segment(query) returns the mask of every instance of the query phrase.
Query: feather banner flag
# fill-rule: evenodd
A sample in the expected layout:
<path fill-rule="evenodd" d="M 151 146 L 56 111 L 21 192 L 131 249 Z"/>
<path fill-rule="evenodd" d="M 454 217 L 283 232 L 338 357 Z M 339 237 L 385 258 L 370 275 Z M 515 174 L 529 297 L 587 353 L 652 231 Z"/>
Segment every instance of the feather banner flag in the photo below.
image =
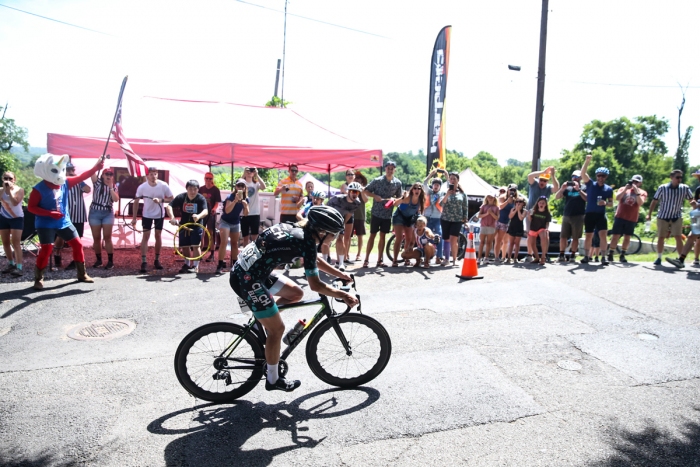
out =
<path fill-rule="evenodd" d="M 427 152 L 427 174 L 435 167 L 445 169 L 446 165 L 445 154 L 446 91 L 449 63 L 451 26 L 445 26 L 437 36 L 433 51 L 431 60 L 429 110 Z"/>

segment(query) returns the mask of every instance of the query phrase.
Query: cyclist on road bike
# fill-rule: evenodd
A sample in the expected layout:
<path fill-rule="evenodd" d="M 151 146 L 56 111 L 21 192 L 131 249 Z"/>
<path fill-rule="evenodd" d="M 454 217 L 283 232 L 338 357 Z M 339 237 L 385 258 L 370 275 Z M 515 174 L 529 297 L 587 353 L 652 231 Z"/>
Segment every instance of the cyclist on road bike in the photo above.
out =
<path fill-rule="evenodd" d="M 328 206 L 312 206 L 309 211 L 306 218 L 296 223 L 281 223 L 264 230 L 255 241 L 250 243 L 243 249 L 230 273 L 230 284 L 235 293 L 244 301 L 267 332 L 265 351 L 267 366 L 266 391 L 279 390 L 290 392 L 300 386 L 301 382 L 297 380 L 288 381 L 278 375 L 281 342 L 285 329 L 277 305 L 293 303 L 303 299 L 303 291 L 298 285 L 283 275 L 274 275 L 273 271 L 278 265 L 292 262 L 297 258 L 303 258 L 306 277 L 311 290 L 324 295 L 341 299 L 349 306 L 355 306 L 358 302 L 357 297 L 323 283 L 319 276 L 319 270 L 347 281 L 352 281 L 351 277 L 334 268 L 317 255 L 323 245 L 329 245 L 344 229 L 344 217 L 335 209 Z M 273 299 L 273 295 L 279 296 L 276 303 Z"/>

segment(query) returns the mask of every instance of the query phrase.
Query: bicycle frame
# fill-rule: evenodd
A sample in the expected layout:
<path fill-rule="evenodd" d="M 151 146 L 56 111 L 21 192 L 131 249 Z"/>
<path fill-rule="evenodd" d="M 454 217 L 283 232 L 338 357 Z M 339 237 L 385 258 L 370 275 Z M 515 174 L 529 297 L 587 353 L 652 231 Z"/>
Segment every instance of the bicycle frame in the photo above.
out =
<path fill-rule="evenodd" d="M 347 353 L 352 351 L 336 319 L 350 311 L 348 310 L 342 313 L 336 314 L 333 309 L 327 296 L 322 295 L 317 299 L 297 302 L 278 306 L 279 311 L 317 304 L 322 306 L 307 323 L 302 331 L 284 350 L 280 356 L 280 360 L 286 360 L 293 351 L 305 338 L 314 328 L 318 324 L 322 321 L 324 315 L 330 320 L 333 328 L 336 332 Z M 263 349 L 265 348 L 266 340 L 266 335 L 263 326 L 258 323 L 258 332 L 254 327 L 258 321 L 253 315 L 244 329 L 244 333 L 236 338 L 222 353 L 220 357 L 227 360 L 240 361 L 243 359 L 230 359 L 230 356 L 247 334 L 250 333 L 257 339 Z M 361 302 L 359 294 L 356 294 L 358 300 L 357 311 L 361 313 Z M 241 367 L 226 367 L 220 369 L 240 369 Z"/>

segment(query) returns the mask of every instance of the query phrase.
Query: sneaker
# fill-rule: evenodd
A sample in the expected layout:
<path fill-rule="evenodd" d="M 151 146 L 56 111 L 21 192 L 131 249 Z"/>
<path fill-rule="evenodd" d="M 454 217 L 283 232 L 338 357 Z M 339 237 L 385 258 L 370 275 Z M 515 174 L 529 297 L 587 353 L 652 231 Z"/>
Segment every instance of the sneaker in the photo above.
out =
<path fill-rule="evenodd" d="M 356 262 L 350 258 L 346 258 L 345 261 L 348 264 L 353 264 Z"/>
<path fill-rule="evenodd" d="M 162 270 L 163 268 L 163 267 L 159 260 L 155 260 L 154 263 L 154 268 L 157 270 Z"/>
<path fill-rule="evenodd" d="M 178 273 L 180 274 L 184 274 L 191 273 L 192 271 L 192 270 L 187 264 L 183 264 L 183 265 L 179 271 Z"/>
<path fill-rule="evenodd" d="M 657 258 L 653 263 L 654 266 L 660 266 L 661 264 L 661 259 L 659 258 Z"/>
<path fill-rule="evenodd" d="M 625 254 L 621 254 L 619 258 L 619 261 L 622 263 L 626 263 L 628 262 L 626 258 Z"/>
<path fill-rule="evenodd" d="M 344 272 L 345 272 L 346 268 L 345 269 L 345 265 L 339 265 L 338 268 L 339 271 Z"/>
<path fill-rule="evenodd" d="M 533 258 L 532 255 L 529 254 L 525 257 L 524 262 L 526 263 L 531 262 Z"/>
<path fill-rule="evenodd" d="M 558 263 L 564 263 L 568 261 L 567 259 L 564 255 L 560 255 L 558 258 Z"/>
<path fill-rule="evenodd" d="M 588 264 L 589 262 L 590 261 L 588 256 L 584 256 L 580 261 L 580 263 L 584 264 Z"/>
<path fill-rule="evenodd" d="M 100 259 L 98 260 L 96 260 L 96 261 L 93 265 L 92 267 L 94 268 L 98 268 L 98 267 L 102 266 L 102 260 Z"/>
<path fill-rule="evenodd" d="M 614 255 L 612 251 L 611 250 L 608 254 L 607 259 L 609 262 L 613 262 L 614 260 Z"/>
<path fill-rule="evenodd" d="M 595 257 L 593 260 L 593 262 L 599 262 L 599 258 L 600 257 L 596 256 Z"/>
<path fill-rule="evenodd" d="M 226 266 L 225 262 L 223 261 L 219 261 L 215 273 L 219 275 Z"/>
<path fill-rule="evenodd" d="M 105 266 L 105 268 L 106 270 L 115 268 L 114 267 L 114 265 L 112 261 L 108 261 Z"/>
<path fill-rule="evenodd" d="M 684 262 L 682 261 L 678 258 L 668 258 L 667 256 L 666 261 L 673 265 L 677 268 L 681 269 L 685 267 Z"/>
<path fill-rule="evenodd" d="M 493 257 L 489 257 L 488 259 L 488 263 L 490 264 L 494 264 L 495 263 L 495 259 Z"/>
<path fill-rule="evenodd" d="M 11 273 L 12 271 L 16 269 L 15 265 L 13 264 L 11 264 L 1 271 L 3 275 L 4 274 Z"/>
<path fill-rule="evenodd" d="M 700 266 L 700 260 L 697 259 L 693 261 L 693 266 Z"/>
<path fill-rule="evenodd" d="M 205 260 L 205 262 L 211 262 L 213 259 L 214 253 L 212 252 Z"/>
<path fill-rule="evenodd" d="M 605 256 L 602 256 L 601 259 L 601 265 L 605 266 L 610 264 L 608 260 Z"/>
<path fill-rule="evenodd" d="M 142 261 L 140 271 L 142 273 L 146 273 L 147 271 L 147 263 Z"/>
<path fill-rule="evenodd" d="M 449 266 L 450 263 L 448 258 L 446 258 L 441 262 L 441 266 L 445 267 Z"/>
<path fill-rule="evenodd" d="M 287 381 L 284 377 L 279 377 L 277 381 L 273 384 L 266 380 L 265 389 L 268 391 L 279 390 L 287 392 L 292 392 L 302 384 L 299 380 L 293 380 Z"/>
<path fill-rule="evenodd" d="M 23 269 L 19 269 L 15 267 L 11 272 L 10 270 L 10 275 L 17 277 L 23 276 Z"/>
<path fill-rule="evenodd" d="M 509 258 L 507 258 L 504 263 L 505 264 L 511 264 L 511 259 Z"/>

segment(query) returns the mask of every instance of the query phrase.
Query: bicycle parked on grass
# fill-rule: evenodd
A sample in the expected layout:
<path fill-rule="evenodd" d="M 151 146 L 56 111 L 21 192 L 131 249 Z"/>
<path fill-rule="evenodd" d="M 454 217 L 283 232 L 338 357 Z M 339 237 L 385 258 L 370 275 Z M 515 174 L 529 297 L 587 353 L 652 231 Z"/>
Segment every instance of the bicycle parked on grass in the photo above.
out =
<path fill-rule="evenodd" d="M 294 350 L 309 335 L 306 347 L 306 357 L 309 367 L 317 377 L 328 384 L 343 388 L 353 388 L 373 380 L 384 370 L 391 356 L 391 340 L 386 330 L 377 320 L 362 314 L 360 296 L 356 294 L 358 301 L 357 312 L 351 312 L 349 306 L 341 313 L 336 312 L 327 296 L 321 294 L 318 299 L 277 306 L 279 311 L 317 304 L 322 306 L 281 354 L 279 365 L 279 376 L 284 377 L 289 369 L 286 361 Z M 252 390 L 266 375 L 265 349 L 266 339 L 265 331 L 253 316 L 245 326 L 227 322 L 210 323 L 194 330 L 183 339 L 176 352 L 174 361 L 175 371 L 179 381 L 188 392 L 199 399 L 221 403 L 238 399 Z M 333 281 L 333 286 L 349 292 L 351 288 L 356 292 L 354 276 L 351 286 L 341 286 L 342 280 Z"/>

